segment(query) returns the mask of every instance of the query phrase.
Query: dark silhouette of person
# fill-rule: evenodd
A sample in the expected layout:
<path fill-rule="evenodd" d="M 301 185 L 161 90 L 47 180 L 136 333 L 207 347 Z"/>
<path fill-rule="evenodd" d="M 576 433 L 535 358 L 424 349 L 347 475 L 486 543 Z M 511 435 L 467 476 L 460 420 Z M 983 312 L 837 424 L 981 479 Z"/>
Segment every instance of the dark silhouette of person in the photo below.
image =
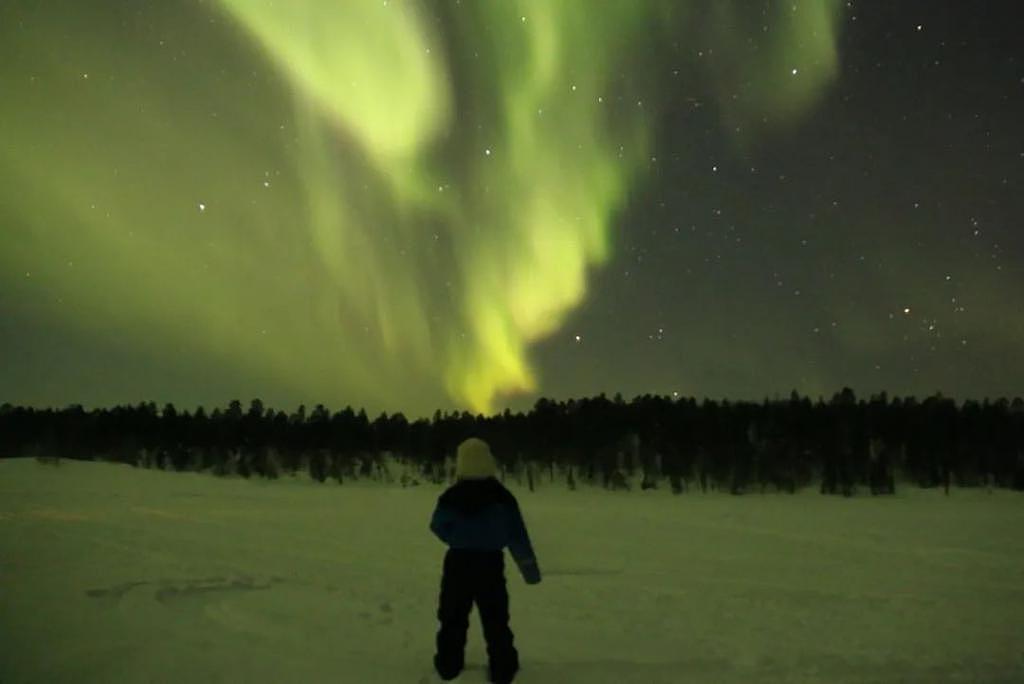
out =
<path fill-rule="evenodd" d="M 456 483 L 440 495 L 429 528 L 449 547 L 444 559 L 438 614 L 441 625 L 436 637 L 435 669 L 444 681 L 454 679 L 462 671 L 471 605 L 476 604 L 485 637 L 489 662 L 488 680 L 496 684 L 509 684 L 519 670 L 518 653 L 513 644 L 514 636 L 508 625 L 509 611 L 505 577 L 503 550 L 507 545 L 527 585 L 541 582 L 540 572 L 516 498 L 496 478 L 495 462 L 487 442 L 471 437 L 460 444 L 457 451 Z"/>

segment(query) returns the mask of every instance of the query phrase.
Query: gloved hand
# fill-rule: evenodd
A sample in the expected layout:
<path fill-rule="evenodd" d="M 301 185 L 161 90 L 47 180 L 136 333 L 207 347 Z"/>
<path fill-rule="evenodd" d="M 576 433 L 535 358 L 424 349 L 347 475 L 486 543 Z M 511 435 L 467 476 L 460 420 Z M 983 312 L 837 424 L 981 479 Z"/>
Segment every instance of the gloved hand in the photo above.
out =
<path fill-rule="evenodd" d="M 521 560 L 517 560 L 520 571 L 526 583 L 530 585 L 535 585 L 541 582 L 541 574 L 535 558 Z"/>

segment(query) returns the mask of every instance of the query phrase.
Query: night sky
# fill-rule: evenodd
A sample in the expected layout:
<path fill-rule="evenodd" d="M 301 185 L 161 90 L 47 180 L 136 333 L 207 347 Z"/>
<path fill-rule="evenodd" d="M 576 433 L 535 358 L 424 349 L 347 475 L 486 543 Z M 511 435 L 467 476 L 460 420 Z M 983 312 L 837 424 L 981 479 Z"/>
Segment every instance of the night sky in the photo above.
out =
<path fill-rule="evenodd" d="M 1019 2 L 788 0 L 552 0 L 415 2 L 395 0 L 4 0 L 0 16 L 0 401 L 37 406 L 105 406 L 151 400 L 206 408 L 255 397 L 287 411 L 302 403 L 422 415 L 450 407 L 485 412 L 602 392 L 758 399 L 797 392 L 826 398 L 846 384 L 862 395 L 1019 396 L 1024 388 L 1024 62 Z"/>

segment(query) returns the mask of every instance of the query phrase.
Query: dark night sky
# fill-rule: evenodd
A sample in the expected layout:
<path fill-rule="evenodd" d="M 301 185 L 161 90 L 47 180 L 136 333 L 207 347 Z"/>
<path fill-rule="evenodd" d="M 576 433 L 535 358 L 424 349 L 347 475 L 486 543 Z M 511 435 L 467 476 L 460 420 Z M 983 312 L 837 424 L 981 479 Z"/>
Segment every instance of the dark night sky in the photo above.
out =
<path fill-rule="evenodd" d="M 1013 3 L 849 2 L 839 36 L 840 73 L 819 105 L 799 125 L 744 149 L 736 149 L 713 105 L 694 109 L 678 96 L 664 107 L 656 179 L 633 199 L 622 223 L 626 226 L 615 265 L 596 274 L 588 302 L 570 317 L 566 330 L 581 332 L 590 350 L 567 360 L 565 338 L 541 345 L 541 366 L 554 387 L 568 395 L 621 389 L 626 396 L 647 391 L 754 397 L 793 389 L 827 396 L 843 384 L 862 390 L 969 397 L 1020 394 L 1024 383 L 1024 252 L 1022 175 L 1024 160 L 1024 52 L 1016 32 L 1022 15 Z"/>
<path fill-rule="evenodd" d="M 437 408 L 526 408 L 538 397 L 653 393 L 755 399 L 791 391 L 827 396 L 847 384 L 858 392 L 973 397 L 1019 395 L 1024 384 L 1024 124 L 1024 59 L 1017 2 L 728 2 L 667 2 L 343 3 L 309 0 L 280 7 L 252 0 L 14 2 L 0 7 L 0 175 L 0 401 L 45 406 L 172 401 L 185 408 L 259 396 L 275 408 L 318 403 L 425 415 Z"/>

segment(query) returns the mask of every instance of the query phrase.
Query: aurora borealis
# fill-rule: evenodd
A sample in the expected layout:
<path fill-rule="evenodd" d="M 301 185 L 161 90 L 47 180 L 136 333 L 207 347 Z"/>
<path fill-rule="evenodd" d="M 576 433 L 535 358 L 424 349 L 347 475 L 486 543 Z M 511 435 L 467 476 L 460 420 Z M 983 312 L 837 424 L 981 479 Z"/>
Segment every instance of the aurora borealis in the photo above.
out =
<path fill-rule="evenodd" d="M 1012 33 L 1017 11 L 1011 3 L 987 3 L 984 13 L 962 3 L 702 0 L 528 0 L 485 2 L 198 0 L 12 0 L 0 6 L 0 314 L 0 400 L 39 405 L 174 402 L 185 407 L 259 396 L 274 407 L 321 403 L 423 415 L 447 406 L 485 412 L 530 404 L 537 397 L 623 392 L 755 398 L 796 390 L 814 395 L 849 385 L 859 391 L 974 396 L 1018 395 L 1024 379 L 1024 293 L 1021 176 L 1024 165 L 1024 61 Z"/>

